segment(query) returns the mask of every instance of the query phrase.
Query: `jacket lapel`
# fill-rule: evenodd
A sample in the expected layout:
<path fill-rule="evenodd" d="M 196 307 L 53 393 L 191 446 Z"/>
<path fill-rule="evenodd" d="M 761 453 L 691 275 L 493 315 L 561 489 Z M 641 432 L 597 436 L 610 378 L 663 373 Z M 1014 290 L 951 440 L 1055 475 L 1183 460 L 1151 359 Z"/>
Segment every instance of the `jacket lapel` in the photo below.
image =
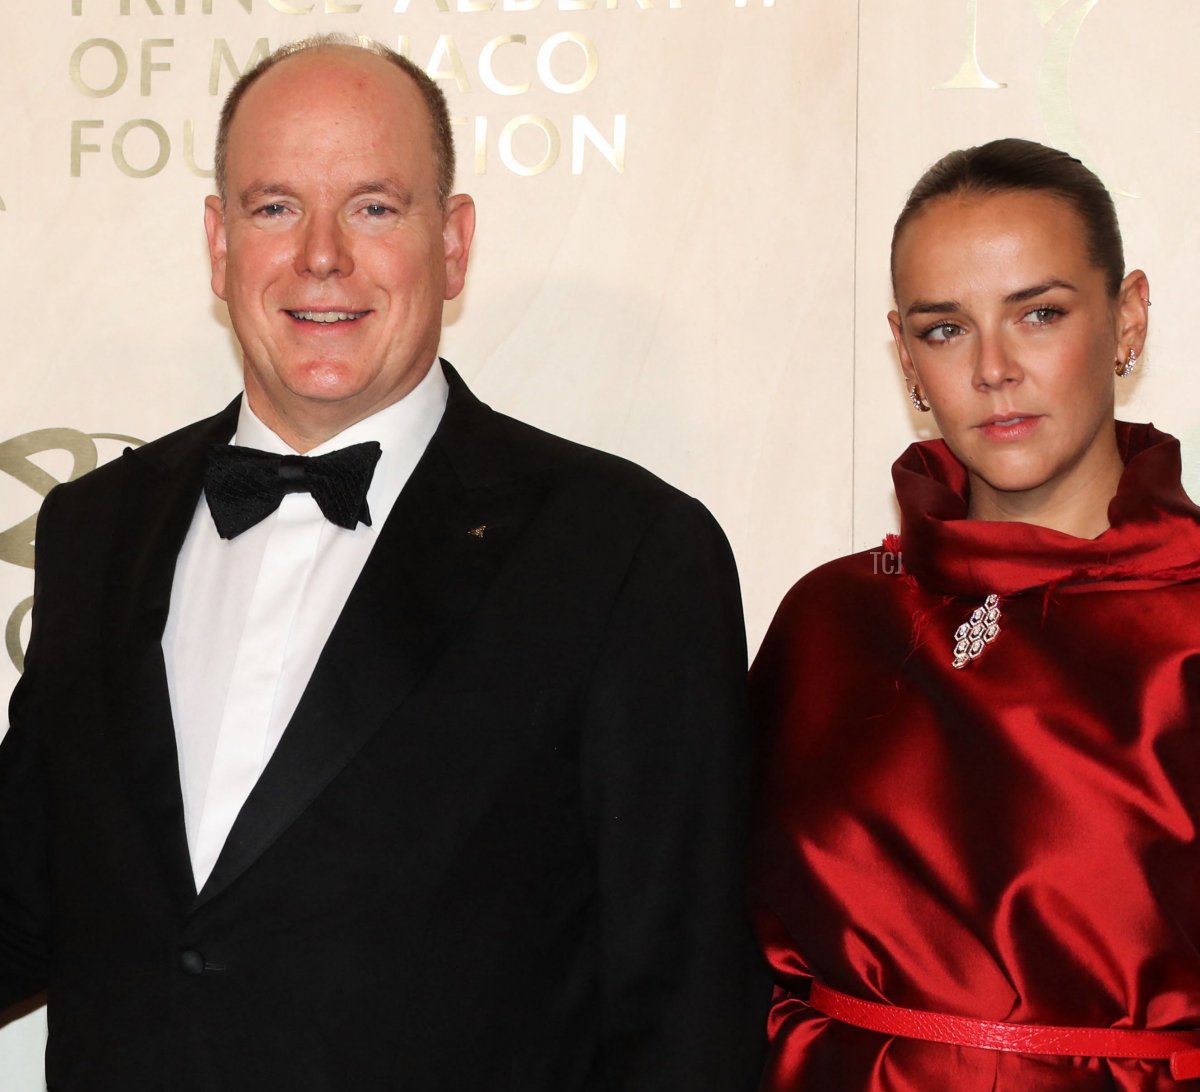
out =
<path fill-rule="evenodd" d="M 240 876 L 290 825 L 394 713 L 435 664 L 480 601 L 542 493 L 538 475 L 515 476 L 504 445 L 493 434 L 496 415 L 477 401 L 447 364 L 451 393 L 440 427 L 397 500 L 329 638 L 288 728 L 234 823 L 220 855 L 195 904 L 200 907 Z"/>
<path fill-rule="evenodd" d="M 170 888 L 183 904 L 194 895 L 194 887 L 184 824 L 177 752 L 161 640 L 167 617 L 176 560 L 201 494 L 206 451 L 210 443 L 227 440 L 236 425 L 237 400 L 220 414 L 144 449 L 127 449 L 123 457 L 120 499 L 107 585 L 107 615 L 113 627 L 108 647 L 112 734 L 125 759 L 121 764 L 129 783 L 130 798 L 141 817 L 146 838 L 159 856 Z"/>

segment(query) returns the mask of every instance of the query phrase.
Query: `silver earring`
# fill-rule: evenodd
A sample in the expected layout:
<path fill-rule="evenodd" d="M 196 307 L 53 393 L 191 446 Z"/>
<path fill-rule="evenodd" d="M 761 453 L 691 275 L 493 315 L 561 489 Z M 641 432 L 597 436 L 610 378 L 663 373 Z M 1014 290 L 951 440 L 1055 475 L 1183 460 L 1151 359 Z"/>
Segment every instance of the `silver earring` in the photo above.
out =
<path fill-rule="evenodd" d="M 1117 364 L 1116 371 L 1116 376 L 1123 378 L 1128 376 L 1134 371 L 1137 361 L 1137 355 L 1134 349 L 1130 346 L 1126 362 Z"/>
<path fill-rule="evenodd" d="M 910 398 L 915 408 L 920 412 L 929 412 L 931 407 L 921 392 L 918 386 L 914 383 L 909 388 Z"/>

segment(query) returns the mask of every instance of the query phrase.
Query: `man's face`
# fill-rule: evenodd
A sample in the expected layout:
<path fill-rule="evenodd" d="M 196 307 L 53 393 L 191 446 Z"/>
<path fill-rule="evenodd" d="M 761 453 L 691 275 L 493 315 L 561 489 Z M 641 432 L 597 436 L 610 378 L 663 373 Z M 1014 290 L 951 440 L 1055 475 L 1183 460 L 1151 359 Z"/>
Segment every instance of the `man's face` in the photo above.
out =
<path fill-rule="evenodd" d="M 354 47 L 336 47 L 288 58 L 262 76 L 244 95 L 229 130 L 225 204 L 210 196 L 205 212 L 214 292 L 226 302 L 243 353 L 247 397 L 258 416 L 296 449 L 306 450 L 404 396 L 425 376 L 438 348 L 443 303 L 462 291 L 474 222 L 473 202 L 460 194 L 439 208 L 431 120 L 412 79 L 386 60 Z"/>

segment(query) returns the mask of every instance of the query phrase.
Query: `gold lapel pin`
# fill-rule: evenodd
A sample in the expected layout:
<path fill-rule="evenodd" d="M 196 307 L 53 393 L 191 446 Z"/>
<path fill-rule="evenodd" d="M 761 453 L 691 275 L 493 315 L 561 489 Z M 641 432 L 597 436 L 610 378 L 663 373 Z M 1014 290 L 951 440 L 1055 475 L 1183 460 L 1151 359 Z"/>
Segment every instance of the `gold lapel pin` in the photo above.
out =
<path fill-rule="evenodd" d="M 482 539 L 484 536 L 487 526 L 486 524 L 481 524 L 468 530 L 467 532 L 470 536 Z"/>

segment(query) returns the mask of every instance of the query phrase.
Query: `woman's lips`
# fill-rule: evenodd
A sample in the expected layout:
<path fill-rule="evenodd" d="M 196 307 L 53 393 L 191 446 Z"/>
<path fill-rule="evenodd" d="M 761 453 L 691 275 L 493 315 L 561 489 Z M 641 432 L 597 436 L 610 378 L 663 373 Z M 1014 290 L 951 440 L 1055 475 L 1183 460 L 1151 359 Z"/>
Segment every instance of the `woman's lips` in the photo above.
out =
<path fill-rule="evenodd" d="M 1034 415 L 1014 412 L 991 417 L 977 426 L 987 439 L 999 442 L 1013 442 L 1029 436 L 1037 427 L 1042 419 L 1040 415 Z"/>

